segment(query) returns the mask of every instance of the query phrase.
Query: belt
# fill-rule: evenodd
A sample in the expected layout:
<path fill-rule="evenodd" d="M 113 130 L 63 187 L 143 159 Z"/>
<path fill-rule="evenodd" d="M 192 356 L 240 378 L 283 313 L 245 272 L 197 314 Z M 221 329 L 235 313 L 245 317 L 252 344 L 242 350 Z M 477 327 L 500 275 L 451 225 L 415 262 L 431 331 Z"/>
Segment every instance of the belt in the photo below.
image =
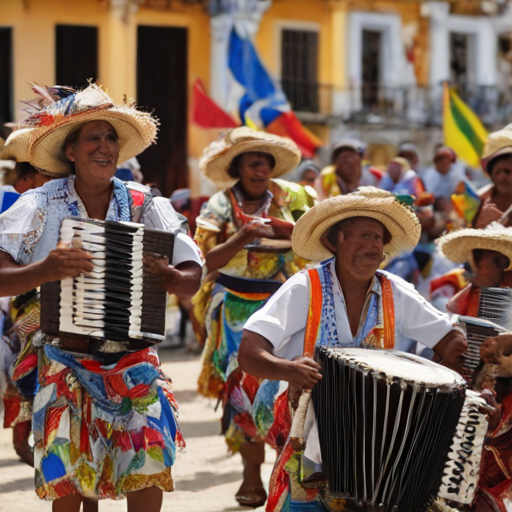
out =
<path fill-rule="evenodd" d="M 92 354 L 96 353 L 109 354 L 123 353 L 132 350 L 143 350 L 153 345 L 143 340 L 131 340 L 124 342 L 119 342 L 86 336 L 67 333 L 60 333 L 58 337 L 59 343 L 58 345 L 61 350 L 85 354 Z M 53 338 L 49 337 L 50 341 Z"/>
<path fill-rule="evenodd" d="M 273 294 L 280 288 L 283 283 L 278 281 L 270 280 L 259 280 L 230 276 L 219 272 L 219 277 L 217 278 L 217 282 L 226 288 L 235 292 L 242 293 L 264 293 Z"/>

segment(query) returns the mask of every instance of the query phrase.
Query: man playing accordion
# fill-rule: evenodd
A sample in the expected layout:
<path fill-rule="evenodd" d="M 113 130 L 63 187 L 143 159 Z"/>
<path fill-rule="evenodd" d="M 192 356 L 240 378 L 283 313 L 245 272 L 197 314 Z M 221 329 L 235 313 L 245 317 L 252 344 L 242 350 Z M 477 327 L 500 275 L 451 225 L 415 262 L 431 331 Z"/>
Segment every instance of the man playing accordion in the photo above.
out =
<path fill-rule="evenodd" d="M 392 349 L 398 334 L 421 342 L 434 350 L 444 365 L 457 371 L 462 368 L 464 352 L 467 346 L 463 332 L 451 324 L 448 316 L 439 312 L 424 300 L 411 285 L 395 276 L 378 269 L 385 258 L 413 249 L 418 241 L 421 229 L 418 219 L 406 203 L 411 198 L 398 196 L 370 187 L 362 187 L 354 193 L 329 199 L 315 206 L 296 223 L 292 239 L 293 248 L 302 257 L 323 263 L 291 277 L 262 308 L 252 316 L 245 326 L 239 357 L 240 366 L 245 372 L 270 381 L 287 381 L 292 404 L 302 391 L 312 389 L 322 378 L 320 365 L 312 359 L 315 347 L 354 347 L 374 349 Z M 273 470 L 267 511 L 325 510 L 325 506 L 338 510 L 364 510 L 349 501 L 331 500 L 318 481 L 322 479 L 322 460 L 314 411 L 310 405 L 304 420 L 304 430 L 299 435 L 305 442 L 299 464 L 295 464 L 282 453 Z M 289 425 L 284 425 L 284 434 L 273 431 L 272 440 L 287 438 Z"/>

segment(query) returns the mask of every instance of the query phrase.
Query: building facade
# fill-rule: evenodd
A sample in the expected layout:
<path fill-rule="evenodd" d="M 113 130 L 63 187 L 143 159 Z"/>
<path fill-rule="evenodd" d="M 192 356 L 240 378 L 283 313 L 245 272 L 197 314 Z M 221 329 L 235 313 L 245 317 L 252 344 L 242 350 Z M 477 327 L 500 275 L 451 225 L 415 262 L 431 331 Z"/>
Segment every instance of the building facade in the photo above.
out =
<path fill-rule="evenodd" d="M 512 81 L 512 16 L 507 0 L 395 1 L 373 0 L 0 0 L 0 123 L 19 122 L 25 114 L 22 101 L 33 97 L 27 82 L 84 86 L 89 77 L 106 86 L 116 102 L 122 101 L 125 95 L 154 113 L 161 119 L 159 142 L 140 157 L 143 172 L 148 182 L 156 182 L 165 194 L 189 185 L 195 195 L 212 191 L 199 177 L 198 162 L 203 147 L 218 137 L 220 129 L 203 130 L 190 122 L 191 89 L 195 81 L 200 78 L 215 101 L 229 111 L 237 110 L 231 99 L 227 54 L 229 32 L 233 25 L 250 35 L 264 64 L 281 86 L 298 117 L 326 143 L 319 155 L 322 164 L 328 159 L 329 145 L 341 137 L 356 136 L 368 143 L 370 157 L 376 164 L 386 164 L 400 142 L 414 142 L 420 147 L 425 164 L 430 158 L 433 146 L 441 141 L 441 83 L 446 80 L 457 86 L 460 94 L 488 126 L 503 126 L 512 120 L 510 89 Z"/>

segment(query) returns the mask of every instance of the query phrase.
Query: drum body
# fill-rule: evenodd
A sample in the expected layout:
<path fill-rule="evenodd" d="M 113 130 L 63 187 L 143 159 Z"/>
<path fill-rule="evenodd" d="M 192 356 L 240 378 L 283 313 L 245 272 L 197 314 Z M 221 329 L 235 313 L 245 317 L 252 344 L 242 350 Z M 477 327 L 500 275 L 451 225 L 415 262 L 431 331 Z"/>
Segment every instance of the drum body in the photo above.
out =
<path fill-rule="evenodd" d="M 323 469 L 328 481 L 330 495 L 336 497 L 353 500 L 365 510 L 383 511 L 421 512 L 437 494 L 440 485 L 447 456 L 465 399 L 465 382 L 458 374 L 422 358 L 399 352 L 322 348 L 317 349 L 316 356 L 322 367 L 323 379 L 314 387 L 312 396 L 318 427 Z"/>

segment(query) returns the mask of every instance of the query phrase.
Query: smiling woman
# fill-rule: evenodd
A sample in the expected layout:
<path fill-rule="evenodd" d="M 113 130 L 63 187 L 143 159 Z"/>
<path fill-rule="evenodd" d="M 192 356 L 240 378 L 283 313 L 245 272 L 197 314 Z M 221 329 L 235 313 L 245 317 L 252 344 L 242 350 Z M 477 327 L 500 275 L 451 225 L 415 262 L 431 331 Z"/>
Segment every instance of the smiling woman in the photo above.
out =
<path fill-rule="evenodd" d="M 45 173 L 57 178 L 39 189 L 25 193 L 9 210 L 0 216 L 0 296 L 22 294 L 43 284 L 78 276 L 82 282 L 87 281 L 89 296 L 81 301 L 82 309 L 103 307 L 100 315 L 105 325 L 115 324 L 124 305 L 118 305 L 123 294 L 113 292 L 106 301 L 91 300 L 90 295 L 108 295 L 89 274 L 97 263 L 88 252 L 78 247 L 61 245 L 59 237 L 63 220 L 69 217 L 110 221 L 119 228 L 119 222 L 136 222 L 155 229 L 175 232 L 172 261 L 155 254 L 145 257 L 136 270 L 154 274 L 168 292 L 186 300 L 200 287 L 201 259 L 192 240 L 180 232 L 181 224 L 168 200 L 152 197 L 149 187 L 123 182 L 114 177 L 118 160 L 124 161 L 138 154 L 156 140 L 157 120 L 129 105 L 115 106 L 107 93 L 94 84 L 81 91 L 58 87 L 35 89 L 42 95 L 44 105 L 12 133 L 6 143 L 7 155 L 21 161 L 28 161 Z M 82 500 L 103 498 L 118 499 L 126 495 L 130 511 L 157 512 L 162 506 L 162 491 L 173 491 L 172 470 L 176 448 L 184 445 L 176 420 L 177 408 L 170 380 L 161 370 L 156 349 L 135 347 L 127 340 L 103 340 L 99 346 L 94 345 L 91 333 L 79 341 L 59 325 L 58 336 L 38 333 L 33 344 L 24 348 L 13 372 L 15 384 L 39 384 L 29 391 L 35 394 L 33 423 L 36 491 L 40 498 L 53 501 L 53 511 L 79 512 Z M 121 245 L 109 256 L 134 271 L 136 264 L 129 251 L 119 255 Z M 117 274 L 115 287 L 133 290 L 133 282 L 124 282 Z M 130 311 L 137 308 L 136 302 L 131 300 Z M 72 325 L 79 313 L 73 310 Z M 50 308 L 60 309 L 60 304 L 51 304 Z M 111 315 L 113 305 L 119 308 Z"/>
<path fill-rule="evenodd" d="M 303 267 L 304 263 L 291 249 L 291 234 L 295 221 L 313 204 L 313 200 L 300 185 L 275 178 L 289 171 L 298 164 L 301 155 L 292 141 L 243 127 L 228 131 L 220 141 L 213 143 L 204 150 L 201 166 L 202 173 L 220 187 L 229 187 L 212 196 L 197 219 L 196 241 L 205 254 L 208 273 L 199 292 L 195 297 L 195 315 L 207 328 L 207 337 L 198 391 L 205 396 L 222 399 L 224 404 L 222 429 L 231 452 L 240 451 L 244 462 L 244 480 L 236 496 L 240 504 L 254 507 L 262 505 L 267 498 L 261 482 L 260 467 L 264 458 L 263 437 L 259 435 L 248 410 L 240 402 L 253 403 L 260 381 L 249 375 L 243 375 L 236 362 L 242 327 L 251 314 L 259 308 L 285 280 Z"/>

